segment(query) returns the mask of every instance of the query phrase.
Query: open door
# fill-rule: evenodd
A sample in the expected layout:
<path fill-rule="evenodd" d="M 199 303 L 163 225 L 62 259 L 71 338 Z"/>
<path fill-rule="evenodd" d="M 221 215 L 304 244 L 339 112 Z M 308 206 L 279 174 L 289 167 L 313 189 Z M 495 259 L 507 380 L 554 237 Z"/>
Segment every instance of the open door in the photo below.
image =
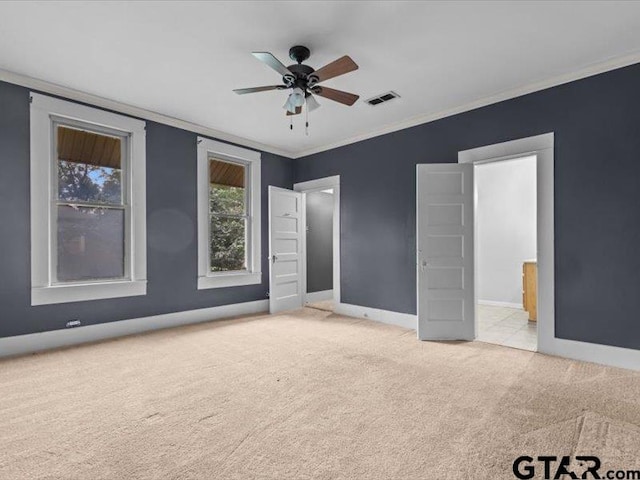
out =
<path fill-rule="evenodd" d="M 301 308 L 303 304 L 302 279 L 302 193 L 276 187 L 269 185 L 269 224 L 270 300 L 270 314 L 286 310 Z"/>
<path fill-rule="evenodd" d="M 475 336 L 474 252 L 474 201 L 473 164 L 425 164 L 417 166 L 417 258 L 418 338 L 424 340 L 473 340 Z"/>

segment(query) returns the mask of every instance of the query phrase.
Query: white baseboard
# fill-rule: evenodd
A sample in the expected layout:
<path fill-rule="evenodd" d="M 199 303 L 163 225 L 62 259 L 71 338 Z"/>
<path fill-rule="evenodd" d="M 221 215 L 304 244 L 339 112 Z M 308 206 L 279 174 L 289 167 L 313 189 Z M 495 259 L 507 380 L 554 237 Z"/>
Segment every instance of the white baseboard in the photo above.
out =
<path fill-rule="evenodd" d="M 486 300 L 478 300 L 478 304 L 481 305 L 493 306 L 519 309 L 523 309 L 523 304 L 521 303 L 515 303 L 505 302 Z"/>
<path fill-rule="evenodd" d="M 0 357 L 12 356 L 107 339 L 166 328 L 227 318 L 233 316 L 268 312 L 269 304 L 267 300 L 249 302 L 159 315 L 74 328 L 0 338 Z M 539 339 L 538 352 L 540 353 L 634 370 L 640 370 L 640 350 L 555 338 Z M 395 312 L 343 303 L 338 303 L 334 311 L 339 314 L 367 319 L 415 330 L 417 322 L 416 315 Z"/>
<path fill-rule="evenodd" d="M 538 353 L 551 355 L 565 358 L 633 370 L 640 370 L 640 350 L 631 349 L 556 338 L 545 339 L 538 338 Z M 415 330 L 417 323 L 416 315 L 395 312 L 343 303 L 338 303 L 335 309 L 335 313 L 358 318 L 363 318 Z"/>
<path fill-rule="evenodd" d="M 335 313 L 354 317 L 367 319 L 398 326 L 409 329 L 416 330 L 417 323 L 417 319 L 416 315 L 409 314 L 390 311 L 366 307 L 343 303 L 338 303 L 335 308 Z"/>
<path fill-rule="evenodd" d="M 306 293 L 305 298 L 305 303 L 311 303 L 320 301 L 333 300 L 333 290 L 324 290 L 326 291 L 321 291 L 309 293 Z"/>
<path fill-rule="evenodd" d="M 640 350 L 591 343 L 564 339 L 555 337 L 548 339 L 538 338 L 538 352 L 540 353 L 562 357 L 577 360 L 633 370 L 640 370 Z"/>
<path fill-rule="evenodd" d="M 161 329 L 249 314 L 268 312 L 269 306 L 268 300 L 255 301 L 207 308 L 112 322 L 67 329 L 0 338 L 0 357 L 17 355 L 55 348 L 96 341 Z"/>

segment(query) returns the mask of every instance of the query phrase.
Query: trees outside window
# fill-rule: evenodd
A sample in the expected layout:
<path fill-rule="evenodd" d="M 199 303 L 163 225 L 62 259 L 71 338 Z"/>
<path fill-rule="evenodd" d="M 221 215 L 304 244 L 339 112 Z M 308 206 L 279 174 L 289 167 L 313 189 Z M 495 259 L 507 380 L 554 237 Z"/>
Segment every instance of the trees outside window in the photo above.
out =
<path fill-rule="evenodd" d="M 235 271 L 246 270 L 246 232 L 247 228 L 245 214 L 245 189 L 226 185 L 212 184 L 210 188 L 210 267 L 212 272 Z"/>

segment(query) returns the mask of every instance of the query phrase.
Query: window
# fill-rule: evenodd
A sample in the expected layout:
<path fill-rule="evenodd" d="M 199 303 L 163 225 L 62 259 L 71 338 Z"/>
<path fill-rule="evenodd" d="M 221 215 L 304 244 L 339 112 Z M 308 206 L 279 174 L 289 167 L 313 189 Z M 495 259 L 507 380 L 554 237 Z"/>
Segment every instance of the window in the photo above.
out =
<path fill-rule="evenodd" d="M 56 192 L 55 211 L 52 220 L 56 225 L 54 243 L 58 254 L 53 257 L 56 267 L 52 272 L 52 283 L 92 281 L 106 279 L 123 279 L 127 277 L 125 255 L 125 200 L 122 187 L 122 168 L 126 161 L 126 137 L 105 135 L 69 127 L 54 123 L 56 146 Z"/>
<path fill-rule="evenodd" d="M 247 165 L 239 164 L 214 158 L 209 158 L 209 219 L 210 225 L 209 240 L 209 252 L 210 270 L 214 272 L 247 271 L 247 243 L 248 236 L 247 195 L 248 191 L 245 184 Z"/>
<path fill-rule="evenodd" d="M 210 288 L 256 284 L 261 283 L 260 255 L 260 153 L 207 139 L 198 138 L 198 220 L 199 270 L 198 289 Z"/>
<path fill-rule="evenodd" d="M 31 114 L 31 212 L 32 234 L 32 304 L 37 305 L 146 294 L 145 183 L 145 145 L 144 122 L 119 115 L 32 93 Z"/>

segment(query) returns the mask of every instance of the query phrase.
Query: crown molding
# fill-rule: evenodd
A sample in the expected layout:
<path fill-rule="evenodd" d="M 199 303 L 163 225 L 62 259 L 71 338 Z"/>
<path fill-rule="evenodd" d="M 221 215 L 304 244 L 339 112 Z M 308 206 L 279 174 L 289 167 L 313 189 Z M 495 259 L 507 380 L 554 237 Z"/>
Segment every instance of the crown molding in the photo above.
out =
<path fill-rule="evenodd" d="M 574 72 L 560 75 L 549 79 L 532 83 L 525 86 L 512 89 L 452 108 L 433 113 L 415 116 L 403 121 L 393 123 L 372 131 L 354 136 L 323 146 L 296 152 L 293 158 L 297 159 L 380 136 L 397 131 L 427 123 L 504 101 L 578 80 L 635 64 L 640 62 L 640 51 L 631 54 L 596 63 Z"/>
<path fill-rule="evenodd" d="M 423 124 L 543 90 L 635 64 L 640 62 L 640 52 L 635 52 L 627 55 L 592 64 L 582 69 L 485 97 L 459 106 L 433 113 L 418 115 L 405 120 L 389 124 L 377 129 L 321 146 L 297 151 L 286 150 L 273 146 L 162 114 L 109 99 L 6 70 L 0 68 L 0 80 L 69 99 L 82 102 L 128 115 L 164 124 L 246 147 L 275 154 L 292 159 L 297 159 Z"/>
<path fill-rule="evenodd" d="M 0 68 L 0 81 L 22 86 L 41 92 L 88 104 L 97 107 L 106 109 L 127 115 L 167 125 L 235 144 L 261 151 L 276 154 L 290 159 L 294 158 L 294 152 L 258 142 L 218 130 L 214 129 L 149 110 L 137 107 L 99 96 L 77 90 L 39 79 L 6 70 Z"/>

